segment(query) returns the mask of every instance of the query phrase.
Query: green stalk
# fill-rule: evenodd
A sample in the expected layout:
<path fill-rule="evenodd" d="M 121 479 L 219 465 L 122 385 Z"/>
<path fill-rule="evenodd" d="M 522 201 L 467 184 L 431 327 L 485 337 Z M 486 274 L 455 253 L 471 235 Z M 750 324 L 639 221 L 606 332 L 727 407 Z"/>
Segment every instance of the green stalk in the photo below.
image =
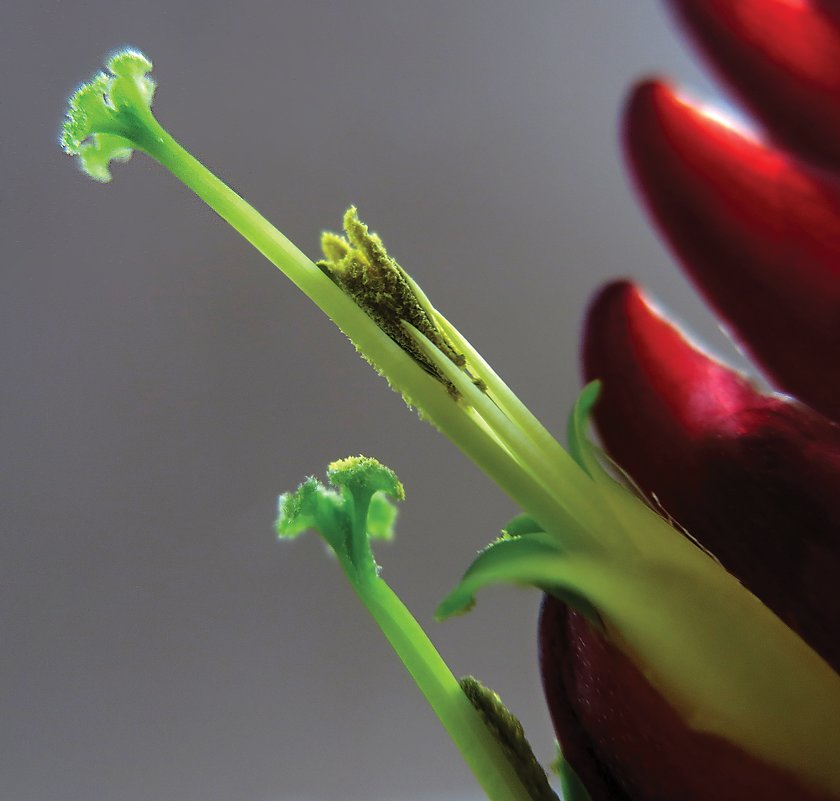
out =
<path fill-rule="evenodd" d="M 402 377 L 399 369 L 404 361 L 399 347 L 390 348 L 379 330 L 347 295 L 323 274 L 311 260 L 281 233 L 263 216 L 201 163 L 155 122 L 159 131 L 154 143 L 146 148 L 146 152 L 172 173 L 278 268 L 366 353 Z"/>
<path fill-rule="evenodd" d="M 488 393 L 515 426 L 527 434 L 543 453 L 549 462 L 570 467 L 569 455 L 539 420 L 507 385 L 473 345 L 442 315 L 436 312 L 436 320 L 447 335 L 466 356 L 470 365 L 474 367 L 487 386 Z"/>
<path fill-rule="evenodd" d="M 439 382 L 425 372 L 391 339 L 383 333 L 364 311 L 305 255 L 265 218 L 188 152 L 155 121 L 158 130 L 151 143 L 144 143 L 144 150 L 182 182 L 236 230 L 305 293 L 348 337 L 360 352 L 441 431 L 511 496 L 516 503 L 543 522 L 570 517 L 557 500 L 557 494 L 546 491 L 542 485 L 546 474 L 557 476 L 556 468 L 543 452 L 542 480 L 534 480 L 541 471 L 525 468 L 517 451 L 500 446 L 498 425 L 482 416 L 493 436 L 489 436 L 484 427 L 472 420 L 464 407 L 454 402 Z M 526 442 L 532 456 L 541 444 Z"/>
<path fill-rule="evenodd" d="M 361 600 L 375 620 L 430 705 L 489 799 L 496 801 L 531 801 L 530 796 L 499 745 L 488 729 L 480 715 L 467 698 L 456 679 L 423 630 L 399 598 L 383 580 L 377 579 L 363 587 L 354 586 Z"/>

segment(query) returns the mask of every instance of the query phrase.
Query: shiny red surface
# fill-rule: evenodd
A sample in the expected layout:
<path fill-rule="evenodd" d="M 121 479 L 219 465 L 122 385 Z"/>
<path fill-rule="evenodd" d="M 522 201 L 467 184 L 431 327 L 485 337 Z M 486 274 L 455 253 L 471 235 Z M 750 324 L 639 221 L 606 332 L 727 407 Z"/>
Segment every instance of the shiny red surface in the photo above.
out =
<path fill-rule="evenodd" d="M 829 166 L 840 167 L 840 9 L 834 0 L 665 0 L 720 78 L 765 127 L 776 142 L 808 159 Z"/>
<path fill-rule="evenodd" d="M 680 97 L 665 83 L 650 81 L 638 86 L 627 103 L 624 120 L 624 140 L 627 159 L 641 195 L 658 226 L 693 281 L 743 345 L 779 387 L 834 419 L 840 419 L 840 288 L 840 178 L 806 166 L 721 123 Z"/>

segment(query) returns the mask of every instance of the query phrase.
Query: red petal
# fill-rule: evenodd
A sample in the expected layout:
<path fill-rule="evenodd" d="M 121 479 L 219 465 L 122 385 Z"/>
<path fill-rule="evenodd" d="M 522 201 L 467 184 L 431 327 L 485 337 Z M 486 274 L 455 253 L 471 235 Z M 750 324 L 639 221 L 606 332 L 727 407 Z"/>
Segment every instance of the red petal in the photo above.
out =
<path fill-rule="evenodd" d="M 633 801 L 621 788 L 599 756 L 598 751 L 578 716 L 576 710 L 583 698 L 577 694 L 574 677 L 575 672 L 573 667 L 576 655 L 573 650 L 566 629 L 568 616 L 573 614 L 560 602 L 550 596 L 545 596 L 541 610 L 539 624 L 539 655 L 545 695 L 547 703 L 564 758 L 573 768 L 591 796 L 592 801 Z"/>
<path fill-rule="evenodd" d="M 558 738 L 569 762 L 575 767 L 595 801 L 791 801 L 816 801 L 816 796 L 811 795 L 777 769 L 756 761 L 727 741 L 691 730 L 678 716 L 623 653 L 600 636 L 582 617 L 565 609 L 561 602 L 547 595 L 540 619 L 541 667 L 547 698 Z"/>
<path fill-rule="evenodd" d="M 647 493 L 654 494 L 669 513 L 718 558 L 735 575 L 840 672 L 840 593 L 836 592 L 840 571 L 840 427 L 802 405 L 756 391 L 743 377 L 693 347 L 672 325 L 655 312 L 635 286 L 619 281 L 606 287 L 593 302 L 586 324 L 583 359 L 586 378 L 603 380 L 603 392 L 593 414 L 607 450 Z"/>
<path fill-rule="evenodd" d="M 823 0 L 669 0 L 669 4 L 719 76 L 763 124 L 777 141 L 806 157 L 828 165 L 840 166 L 840 9 Z"/>
<path fill-rule="evenodd" d="M 695 283 L 779 386 L 833 419 L 840 419 L 840 291 L 840 179 L 806 167 L 715 120 L 679 97 L 666 85 L 650 81 L 636 88 L 626 108 L 624 133 L 626 153 L 638 185 L 655 219 Z"/>

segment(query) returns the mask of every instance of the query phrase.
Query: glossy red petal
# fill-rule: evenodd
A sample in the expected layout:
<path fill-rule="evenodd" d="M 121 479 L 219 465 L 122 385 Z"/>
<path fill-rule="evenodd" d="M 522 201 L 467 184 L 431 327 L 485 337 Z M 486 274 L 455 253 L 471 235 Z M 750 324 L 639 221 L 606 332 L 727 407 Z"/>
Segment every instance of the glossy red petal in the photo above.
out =
<path fill-rule="evenodd" d="M 833 419 L 840 419 L 840 290 L 840 179 L 807 167 L 724 124 L 683 99 L 662 83 L 646 82 L 633 91 L 623 120 L 626 154 L 639 189 L 659 227 L 702 293 L 732 328 L 745 347 L 781 389 L 796 396 Z"/>
<path fill-rule="evenodd" d="M 550 596 L 546 596 L 541 607 L 539 623 L 539 656 L 545 697 L 564 758 L 572 766 L 594 801 L 637 801 L 625 793 L 599 754 L 599 750 L 578 716 L 577 709 L 584 699 L 578 694 L 575 679 L 575 665 L 577 654 L 567 632 L 568 610 L 563 604 Z"/>
<path fill-rule="evenodd" d="M 601 378 L 604 389 L 593 415 L 606 449 L 634 480 L 745 584 L 840 672 L 840 592 L 836 591 L 840 573 L 840 427 L 801 404 L 759 393 L 741 376 L 695 348 L 647 302 L 639 290 L 627 282 L 617 282 L 606 287 L 593 302 L 587 320 L 582 351 L 586 379 Z"/>
<path fill-rule="evenodd" d="M 829 0 L 666 0 L 712 67 L 743 103 L 762 123 L 776 141 L 806 157 L 829 166 L 840 167 L 840 8 Z"/>
<path fill-rule="evenodd" d="M 789 777 L 780 773 L 777 768 L 757 762 L 734 745 L 721 739 L 694 731 L 677 715 L 625 655 L 588 625 L 583 617 L 567 610 L 560 601 L 548 596 L 544 600 L 540 623 L 541 667 L 546 694 L 557 736 L 571 764 L 588 785 L 593 801 L 786 801 L 817 801 L 817 797 L 806 792 Z"/>

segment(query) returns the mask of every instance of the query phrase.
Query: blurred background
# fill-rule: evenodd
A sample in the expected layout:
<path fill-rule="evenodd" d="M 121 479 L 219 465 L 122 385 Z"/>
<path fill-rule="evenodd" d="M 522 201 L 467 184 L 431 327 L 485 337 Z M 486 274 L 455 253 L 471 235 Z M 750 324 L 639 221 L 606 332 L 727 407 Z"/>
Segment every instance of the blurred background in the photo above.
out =
<path fill-rule="evenodd" d="M 630 83 L 651 71 L 668 75 L 711 98 L 712 86 L 656 1 L 574 0 L 520 3 L 278 0 L 235 3 L 191 0 L 13 0 L 2 12 L 0 67 L 3 82 L 0 200 L 3 256 L 0 354 L 3 441 L 0 558 L 0 799 L 29 801 L 457 801 L 481 795 L 465 766 L 315 536 L 280 545 L 272 533 L 276 496 L 345 454 L 368 453 L 394 468 L 408 489 L 395 542 L 377 550 L 387 579 L 423 623 L 456 673 L 473 673 L 502 694 L 546 763 L 554 756 L 554 736 L 541 698 L 535 644 L 537 593 L 504 588 L 485 592 L 473 614 L 441 625 L 432 621 L 433 610 L 470 561 L 517 509 L 452 445 L 405 408 L 309 300 L 176 181 L 142 155 L 114 168 L 114 182 L 104 187 L 85 178 L 55 144 L 66 98 L 117 46 L 136 45 L 155 61 L 157 116 L 172 133 L 314 257 L 322 228 L 335 228 L 351 202 L 431 297 L 551 429 L 561 432 L 578 389 L 577 338 L 586 305 L 596 287 L 617 274 L 635 277 L 714 349 L 737 358 L 647 225 L 622 168 L 616 130 L 621 104 Z"/>

